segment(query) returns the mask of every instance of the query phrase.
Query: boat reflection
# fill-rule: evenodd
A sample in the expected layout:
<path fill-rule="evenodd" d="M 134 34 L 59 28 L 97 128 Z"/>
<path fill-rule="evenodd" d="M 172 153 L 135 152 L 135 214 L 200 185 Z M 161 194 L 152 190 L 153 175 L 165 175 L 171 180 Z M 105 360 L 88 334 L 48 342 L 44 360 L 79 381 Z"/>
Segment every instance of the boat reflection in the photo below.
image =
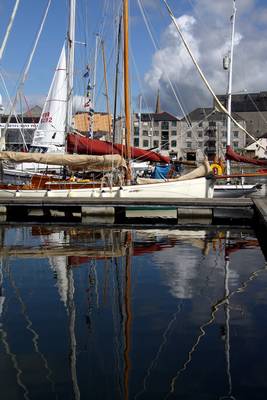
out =
<path fill-rule="evenodd" d="M 234 399 L 231 371 L 230 320 L 231 301 L 235 295 L 245 292 L 253 280 L 257 279 L 262 272 L 266 272 L 266 266 L 243 271 L 240 267 L 231 267 L 231 257 L 238 256 L 240 252 L 258 251 L 258 242 L 249 232 L 229 231 L 196 231 L 173 229 L 163 230 L 149 229 L 97 229 L 50 227 L 27 227 L 6 229 L 2 228 L 0 283 L 0 306 L 2 352 L 12 362 L 18 388 L 22 389 L 22 395 L 14 398 L 33 398 L 33 383 L 27 379 L 28 370 L 10 345 L 9 332 L 11 328 L 7 314 L 13 296 L 21 306 L 21 311 L 32 340 L 32 354 L 38 355 L 42 361 L 50 387 L 44 385 L 47 395 L 59 396 L 58 382 L 62 379 L 49 351 L 55 347 L 48 343 L 40 350 L 44 332 L 49 331 L 53 327 L 37 325 L 38 315 L 45 310 L 34 310 L 36 300 L 41 308 L 38 288 L 42 286 L 35 269 L 42 271 L 41 277 L 53 275 L 55 282 L 56 293 L 49 287 L 51 299 L 43 302 L 50 320 L 55 322 L 58 299 L 64 311 L 60 315 L 60 324 L 55 323 L 55 329 L 61 333 L 62 342 L 68 338 L 68 356 L 57 354 L 62 359 L 68 359 L 69 371 L 65 376 L 63 393 L 72 392 L 72 398 L 79 399 L 96 392 L 96 398 L 140 399 L 145 398 L 175 398 L 184 394 L 183 390 L 190 390 L 190 385 L 184 377 L 186 371 L 199 367 L 197 353 L 210 335 L 211 328 L 219 327 L 224 344 L 227 383 L 220 384 L 216 398 Z M 30 296 L 25 290 L 25 280 L 34 275 Z M 41 366 L 37 373 L 41 380 Z"/>

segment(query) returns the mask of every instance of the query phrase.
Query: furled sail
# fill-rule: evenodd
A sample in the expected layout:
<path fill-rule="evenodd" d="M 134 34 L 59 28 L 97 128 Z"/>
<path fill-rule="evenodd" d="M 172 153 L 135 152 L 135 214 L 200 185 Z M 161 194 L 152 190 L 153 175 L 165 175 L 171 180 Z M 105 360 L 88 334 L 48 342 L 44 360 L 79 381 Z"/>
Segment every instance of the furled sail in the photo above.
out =
<path fill-rule="evenodd" d="M 122 167 L 126 167 L 126 163 L 124 159 L 119 155 L 105 155 L 101 156 L 89 155 L 77 155 L 57 153 L 26 153 L 20 152 L 2 151 L 0 154 L 0 161 L 8 161 L 18 163 L 27 162 L 31 162 L 44 164 L 49 165 L 56 165 L 65 166 L 74 171 L 80 171 L 84 170 L 89 171 L 96 171 L 111 170 L 115 168 Z"/>
<path fill-rule="evenodd" d="M 233 150 L 231 146 L 227 146 L 226 149 L 226 156 L 225 154 L 226 159 L 238 162 L 250 163 L 251 164 L 262 166 L 267 166 L 267 160 L 261 160 L 255 159 L 241 155 L 237 153 Z"/>
<path fill-rule="evenodd" d="M 123 154 L 125 157 L 125 146 L 123 145 L 95 139 L 90 139 L 86 137 L 74 134 L 69 134 L 67 140 L 67 150 L 69 153 L 88 154 L 102 155 L 107 154 Z M 160 154 L 150 150 L 150 151 L 134 147 L 131 147 L 131 158 L 140 161 L 149 161 L 154 162 L 169 163 L 169 157 L 164 156 Z"/>
<path fill-rule="evenodd" d="M 211 168 L 207 159 L 205 157 L 202 164 L 198 167 L 192 171 L 177 178 L 165 179 L 142 178 L 137 178 L 137 183 L 140 184 L 146 184 L 159 183 L 163 181 L 170 182 L 180 181 L 184 181 L 205 177 L 212 173 Z"/>

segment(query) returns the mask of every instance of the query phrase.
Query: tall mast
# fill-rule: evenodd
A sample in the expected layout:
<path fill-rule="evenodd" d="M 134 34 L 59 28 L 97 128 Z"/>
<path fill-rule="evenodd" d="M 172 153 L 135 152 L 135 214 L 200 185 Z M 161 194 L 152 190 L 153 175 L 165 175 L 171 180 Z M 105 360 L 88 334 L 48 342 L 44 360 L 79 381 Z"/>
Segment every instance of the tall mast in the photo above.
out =
<path fill-rule="evenodd" d="M 106 104 L 108 120 L 108 141 L 111 141 L 111 132 L 110 115 L 110 108 L 109 101 L 108 86 L 107 75 L 106 60 L 105 53 L 104 42 L 102 39 L 101 43 L 103 60 L 104 73 L 105 89 Z"/>
<path fill-rule="evenodd" d="M 69 0 L 69 25 L 67 39 L 68 46 L 67 59 L 67 104 L 66 127 L 66 136 L 69 130 L 72 125 L 73 99 L 73 84 L 74 62 L 74 56 L 75 34 L 75 18 L 76 4 L 76 0 Z"/>
<path fill-rule="evenodd" d="M 115 143 L 116 137 L 116 129 L 117 109 L 117 105 L 118 89 L 118 85 L 119 65 L 120 61 L 121 41 L 121 31 L 122 19 L 122 15 L 120 15 L 119 22 L 118 32 L 117 47 L 117 54 L 116 67 L 115 86 L 114 102 L 113 123 L 113 143 Z"/>
<path fill-rule="evenodd" d="M 131 119 L 130 100 L 129 77 L 129 5 L 128 0 L 124 0 L 123 5 L 123 11 L 124 33 L 124 93 L 125 115 L 125 139 L 126 155 L 126 159 L 128 166 L 127 182 L 129 185 L 131 177 L 130 171 L 129 164 L 131 157 Z"/>
<path fill-rule="evenodd" d="M 142 120 L 142 96 L 140 93 L 139 98 L 139 112 L 138 119 L 139 133 L 139 137 L 141 137 Z"/>
<path fill-rule="evenodd" d="M 93 82 L 92 103 L 92 107 L 94 111 L 95 109 L 95 100 L 96 82 L 96 72 L 97 64 L 98 46 L 98 42 L 99 36 L 100 35 L 96 34 L 95 46 L 94 63 L 93 78 Z M 94 117 L 92 114 L 91 119 L 90 129 L 91 133 L 91 138 L 93 138 L 94 124 Z"/>
<path fill-rule="evenodd" d="M 233 14 L 231 17 L 232 28 L 231 33 L 231 43 L 230 56 L 229 63 L 228 82 L 227 103 L 227 109 L 228 113 L 227 120 L 227 145 L 230 146 L 231 144 L 231 113 L 232 109 L 231 105 L 232 99 L 232 81 L 233 59 L 234 41 L 235 29 L 236 9 L 236 5 L 235 0 L 233 0 Z M 230 175 L 230 160 L 227 160 L 226 165 L 226 169 L 227 175 Z"/>

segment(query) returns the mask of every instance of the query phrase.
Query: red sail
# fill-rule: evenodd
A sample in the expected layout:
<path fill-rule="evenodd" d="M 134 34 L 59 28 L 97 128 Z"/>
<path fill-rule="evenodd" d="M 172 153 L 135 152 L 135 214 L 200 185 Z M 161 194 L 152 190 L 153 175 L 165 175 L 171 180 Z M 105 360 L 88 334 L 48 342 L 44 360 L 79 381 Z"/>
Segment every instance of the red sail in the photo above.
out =
<path fill-rule="evenodd" d="M 95 139 L 90 139 L 86 137 L 73 134 L 69 134 L 67 142 L 67 151 L 70 153 L 86 154 L 97 155 L 118 154 L 122 154 L 122 152 L 125 157 L 125 146 L 118 144 L 113 144 L 109 142 L 104 141 Z M 131 155 L 132 159 L 140 161 L 146 161 L 166 163 L 170 163 L 169 157 L 164 156 L 158 153 L 134 147 L 131 147 Z"/>
<path fill-rule="evenodd" d="M 232 146 L 227 146 L 226 149 L 226 159 L 238 162 L 250 163 L 256 165 L 262 166 L 266 166 L 267 164 L 267 160 L 259 160 L 248 157 L 246 157 L 235 152 L 231 147 Z"/>

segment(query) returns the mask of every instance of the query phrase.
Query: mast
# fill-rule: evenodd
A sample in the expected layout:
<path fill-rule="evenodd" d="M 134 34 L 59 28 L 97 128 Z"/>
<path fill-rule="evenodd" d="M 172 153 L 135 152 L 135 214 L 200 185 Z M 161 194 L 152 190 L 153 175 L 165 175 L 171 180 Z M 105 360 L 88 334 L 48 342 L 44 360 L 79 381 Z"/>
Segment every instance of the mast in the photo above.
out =
<path fill-rule="evenodd" d="M 123 5 L 123 12 L 124 34 L 124 94 L 125 116 L 125 139 L 126 155 L 126 159 L 128 167 L 127 172 L 127 184 L 130 184 L 131 176 L 130 167 L 129 163 L 131 158 L 131 119 L 130 100 L 129 77 L 129 4 L 128 0 L 124 0 Z"/>
<path fill-rule="evenodd" d="M 124 311 L 125 314 L 124 319 L 124 400 L 129 400 L 129 387 L 131 364 L 130 354 L 131 346 L 131 331 L 132 319 L 131 296 L 131 249 L 132 239 L 131 234 L 132 233 L 128 232 L 127 239 L 128 245 L 126 249 L 126 255 L 125 262 L 126 260 L 125 270 L 125 285 L 124 300 L 125 298 Z"/>
<path fill-rule="evenodd" d="M 233 59 L 234 41 L 235 29 L 236 9 L 235 0 L 233 0 L 233 14 L 231 17 L 232 28 L 231 33 L 231 41 L 230 56 L 229 63 L 228 82 L 227 103 L 227 109 L 228 113 L 227 118 L 227 146 L 231 146 L 231 115 L 232 107 L 231 109 L 232 95 L 232 81 Z M 230 175 L 230 160 L 226 160 L 226 171 L 227 175 Z"/>
<path fill-rule="evenodd" d="M 104 72 L 105 90 L 106 103 L 108 118 L 108 141 L 111 141 L 111 132 L 110 115 L 110 108 L 109 101 L 108 88 L 107 75 L 106 60 L 105 53 L 104 42 L 102 39 L 101 43 L 103 60 Z"/>
<path fill-rule="evenodd" d="M 139 136 L 139 137 L 141 136 L 142 124 L 142 96 L 140 93 L 139 98 L 139 107 L 138 120 Z"/>
<path fill-rule="evenodd" d="M 95 48 L 94 61 L 93 79 L 93 83 L 92 102 L 92 107 L 95 111 L 95 99 L 96 81 L 96 72 L 97 64 L 98 46 L 98 42 L 99 36 L 100 35 L 96 34 Z M 94 121 L 94 116 L 91 116 L 91 126 L 90 124 L 91 138 L 93 139 Z"/>
<path fill-rule="evenodd" d="M 75 20 L 76 0 L 69 0 L 69 25 L 67 37 L 68 50 L 67 55 L 67 100 L 66 123 L 66 137 L 72 125 L 73 99 L 73 84 L 74 62 L 74 56 L 75 34 Z"/>
<path fill-rule="evenodd" d="M 121 38 L 121 29 L 122 19 L 122 15 L 120 15 L 119 22 L 118 32 L 117 51 L 116 71 L 115 82 L 115 89 L 114 102 L 113 129 L 113 143 L 115 142 L 116 138 L 116 123 L 117 107 L 118 87 L 119 64 L 120 60 L 120 56 Z"/>
<path fill-rule="evenodd" d="M 228 387 L 229 391 L 228 392 L 228 396 L 224 398 L 226 399 L 233 399 L 232 394 L 232 382 L 231 371 L 230 348 L 230 313 L 229 286 L 230 268 L 229 270 L 230 260 L 229 255 L 225 254 L 225 278 L 224 282 L 225 292 L 225 303 L 224 307 L 225 309 L 225 345 L 226 365 L 227 369 Z M 228 231 L 226 232 L 225 245 L 225 250 L 229 244 L 229 238 L 230 232 Z"/>

